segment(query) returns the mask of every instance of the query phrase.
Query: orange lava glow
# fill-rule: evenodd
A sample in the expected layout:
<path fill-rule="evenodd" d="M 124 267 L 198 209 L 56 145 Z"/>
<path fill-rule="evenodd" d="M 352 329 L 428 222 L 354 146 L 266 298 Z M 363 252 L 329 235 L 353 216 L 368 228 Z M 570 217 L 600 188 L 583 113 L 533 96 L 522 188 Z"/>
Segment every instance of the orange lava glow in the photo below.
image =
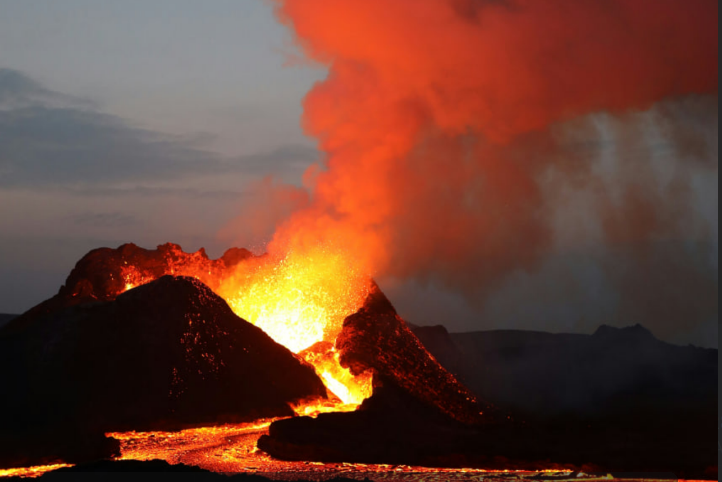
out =
<path fill-rule="evenodd" d="M 64 464 L 55 464 L 53 465 L 46 465 L 7 469 L 0 469 L 0 477 L 15 477 L 28 478 L 37 477 L 47 472 L 65 467 L 69 467 L 72 465 Z"/>
<path fill-rule="evenodd" d="M 238 315 L 260 327 L 277 342 L 297 353 L 320 341 L 333 341 L 340 331 L 344 318 L 358 310 L 363 303 L 368 292 L 368 278 L 357 271 L 348 259 L 341 254 L 319 249 L 314 252 L 299 255 L 292 252 L 276 262 L 270 262 L 265 258 L 258 258 L 244 265 L 233 275 L 224 280 L 216 291 L 224 298 Z"/>
<path fill-rule="evenodd" d="M 346 317 L 356 312 L 364 303 L 370 288 L 370 278 L 358 268 L 358 264 L 346 252 L 317 245 L 312 248 L 301 251 L 290 250 L 281 255 L 267 255 L 249 258 L 231 268 L 217 270 L 209 259 L 197 253 L 185 254 L 177 247 L 172 253 L 173 261 L 168 263 L 165 274 L 190 276 L 202 281 L 224 299 L 238 316 L 259 327 L 278 343 L 284 346 L 315 367 L 318 374 L 335 397 L 331 408 L 328 402 L 313 401 L 297 408 L 298 413 L 308 414 L 334 410 L 341 411 L 353 410 L 372 393 L 371 373 L 355 376 L 340 365 L 333 346 Z M 154 280 L 159 273 L 125 262 L 120 271 L 124 291 Z M 324 353 L 311 349 L 320 343 L 324 345 Z"/>
<path fill-rule="evenodd" d="M 535 475 L 562 476 L 566 474 L 570 475 L 569 480 L 607 480 L 612 477 L 603 477 L 572 474 L 572 470 L 558 469 L 527 471 L 488 470 L 465 468 L 432 468 L 416 466 L 379 464 L 300 462 L 283 461 L 272 458 L 255 447 L 259 436 L 267 434 L 271 419 L 254 423 L 190 429 L 177 432 L 130 432 L 105 434 L 121 441 L 121 460 L 146 460 L 161 459 L 173 464 L 181 463 L 197 466 L 210 471 L 229 474 L 238 473 L 254 473 L 278 480 L 323 480 L 340 476 L 361 480 L 365 479 L 386 481 L 417 480 L 432 481 L 479 480 L 480 475 L 493 475 L 495 480 L 519 480 Z"/>
<path fill-rule="evenodd" d="M 583 472 L 576 472 L 571 468 L 560 467 L 544 470 L 496 470 L 465 468 L 436 468 L 402 465 L 345 463 L 296 462 L 276 460 L 256 448 L 257 439 L 268 432 L 268 427 L 273 420 L 262 420 L 253 423 L 189 429 L 176 432 L 122 432 L 105 434 L 118 440 L 121 446 L 121 454 L 117 460 L 164 460 L 171 464 L 183 463 L 219 473 L 231 474 L 240 473 L 254 473 L 276 480 L 312 480 L 321 481 L 341 476 L 351 479 L 394 482 L 399 481 L 474 481 L 489 479 L 498 481 L 525 480 L 585 481 L 586 482 L 615 480 L 610 474 L 587 474 Z M 9 476 L 34 477 L 67 465 L 51 465 L 0 471 L 0 477 Z M 640 479 L 650 482 L 657 479 Z"/>
<path fill-rule="evenodd" d="M 217 293 L 226 300 L 236 314 L 259 327 L 276 341 L 312 364 L 328 388 L 341 402 L 337 409 L 346 410 L 353 409 L 371 394 L 371 376 L 365 374 L 355 378 L 347 369 L 340 366 L 337 355 L 329 356 L 319 356 L 306 350 L 320 342 L 330 343 L 330 350 L 342 328 L 343 320 L 361 307 L 369 291 L 370 279 L 358 270 L 345 254 L 328 249 L 318 248 L 302 254 L 291 252 L 274 262 L 268 257 L 255 258 L 239 266 L 231 276 L 226 276 L 216 289 Z M 310 409 L 302 409 L 305 414 Z"/>
<path fill-rule="evenodd" d="M 436 468 L 402 465 L 346 463 L 296 462 L 276 460 L 256 448 L 257 439 L 268 432 L 268 427 L 273 420 L 262 420 L 253 423 L 189 429 L 177 432 L 122 432 L 105 434 L 118 440 L 121 446 L 121 454 L 116 460 L 164 460 L 171 464 L 183 464 L 197 466 L 210 471 L 227 474 L 244 473 L 259 474 L 274 480 L 309 480 L 322 481 L 340 476 L 352 479 L 390 482 L 403 481 L 476 481 L 486 479 L 498 481 L 527 480 L 583 481 L 587 482 L 616 480 L 609 474 L 588 474 L 561 467 L 544 470 L 496 470 L 465 468 Z M 71 465 L 59 464 L 0 470 L 0 477 L 37 477 L 47 472 Z M 639 478 L 626 481 L 636 480 L 650 482 L 661 479 Z"/>
<path fill-rule="evenodd" d="M 121 268 L 121 276 L 124 283 L 124 290 L 127 291 L 152 280 L 147 278 L 134 266 L 126 264 Z"/>

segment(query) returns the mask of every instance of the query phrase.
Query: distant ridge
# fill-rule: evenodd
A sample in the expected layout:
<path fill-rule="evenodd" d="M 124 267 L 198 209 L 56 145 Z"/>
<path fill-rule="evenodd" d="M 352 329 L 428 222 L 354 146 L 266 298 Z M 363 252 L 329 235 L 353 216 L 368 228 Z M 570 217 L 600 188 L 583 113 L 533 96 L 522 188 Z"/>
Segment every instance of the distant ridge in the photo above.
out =
<path fill-rule="evenodd" d="M 632 326 L 620 327 L 615 327 L 604 324 L 599 326 L 592 336 L 601 339 L 613 339 L 620 340 L 624 339 L 631 340 L 631 339 L 638 340 L 652 341 L 653 340 L 658 341 L 658 339 L 654 336 L 650 330 L 640 324 L 636 324 Z"/>
<path fill-rule="evenodd" d="M 601 416 L 613 409 L 621 412 L 630 411 L 644 404 L 689 413 L 692 407 L 715 407 L 717 391 L 717 350 L 672 344 L 659 340 L 647 327 L 638 324 L 624 327 L 602 325 L 592 334 L 551 333 L 523 330 L 493 330 L 450 334 L 443 326 L 417 326 L 412 329 L 424 345 L 444 367 L 457 375 L 476 394 L 502 407 L 515 410 L 528 416 L 544 418 L 573 413 L 577 416 Z"/>
<path fill-rule="evenodd" d="M 658 338 L 647 328 L 639 323 L 621 327 L 602 324 L 592 333 L 548 332 L 550 331 L 510 328 L 498 328 L 482 330 L 460 331 L 450 331 L 443 325 L 419 325 L 406 321 L 406 325 L 418 336 L 421 335 L 422 341 L 429 337 L 432 333 L 438 335 L 451 338 L 461 338 L 467 336 L 488 337 L 493 338 L 498 342 L 513 340 L 515 342 L 535 339 L 536 341 L 545 340 L 556 340 L 579 341 L 593 339 L 642 340 L 661 343 L 665 345 L 713 350 L 718 348 L 699 346 L 692 344 L 681 344 L 662 340 Z"/>

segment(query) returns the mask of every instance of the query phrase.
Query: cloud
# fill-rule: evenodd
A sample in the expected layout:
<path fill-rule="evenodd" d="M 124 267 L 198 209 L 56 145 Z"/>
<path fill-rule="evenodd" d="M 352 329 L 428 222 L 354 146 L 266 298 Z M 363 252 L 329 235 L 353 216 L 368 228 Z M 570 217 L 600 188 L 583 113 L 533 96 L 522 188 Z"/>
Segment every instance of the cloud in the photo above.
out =
<path fill-rule="evenodd" d="M 91 108 L 98 106 L 93 101 L 56 92 L 46 89 L 42 85 L 21 72 L 16 70 L 5 68 L 0 68 L 0 109 L 9 109 L 39 105 L 60 107 Z"/>
<path fill-rule="evenodd" d="M 130 180 L 169 179 L 210 169 L 217 170 L 220 161 L 211 153 L 192 148 L 180 140 L 151 131 L 134 128 L 118 117 L 93 111 L 39 106 L 0 111 L 0 186 L 21 185 L 106 183 Z"/>
<path fill-rule="evenodd" d="M 0 69 L 0 187 L 67 186 L 110 185 L 123 182 L 166 181 L 197 175 L 244 174 L 255 177 L 278 174 L 299 176 L 305 167 L 317 158 L 316 150 L 304 146 L 296 145 L 282 146 L 269 152 L 226 159 L 211 151 L 201 148 L 208 135 L 175 136 L 137 127 L 123 118 L 99 111 L 94 103 L 49 90 L 20 72 L 9 69 Z"/>

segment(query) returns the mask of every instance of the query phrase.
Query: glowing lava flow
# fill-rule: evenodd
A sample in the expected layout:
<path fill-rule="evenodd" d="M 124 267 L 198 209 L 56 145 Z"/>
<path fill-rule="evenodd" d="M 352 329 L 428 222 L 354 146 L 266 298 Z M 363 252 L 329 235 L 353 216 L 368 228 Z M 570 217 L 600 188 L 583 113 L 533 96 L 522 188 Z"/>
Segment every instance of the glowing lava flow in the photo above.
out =
<path fill-rule="evenodd" d="M 53 464 L 51 465 L 47 465 L 26 467 L 5 469 L 0 469 L 0 478 L 7 477 L 12 477 L 29 478 L 38 477 L 45 473 L 66 467 L 70 467 L 73 465 L 67 464 Z"/>
<path fill-rule="evenodd" d="M 573 472 L 574 468 L 561 466 L 552 469 L 538 468 L 529 471 L 513 470 L 458 468 L 434 468 L 415 466 L 379 464 L 303 462 L 276 460 L 256 448 L 258 437 L 268 433 L 268 427 L 273 420 L 260 420 L 252 423 L 188 429 L 177 432 L 118 432 L 105 434 L 120 441 L 121 455 L 117 460 L 164 460 L 171 464 L 183 463 L 219 473 L 233 474 L 240 473 L 252 473 L 265 476 L 275 480 L 324 480 L 341 476 L 354 479 L 391 482 L 396 481 L 475 481 L 490 475 L 497 481 L 535 479 L 543 479 L 548 476 L 555 480 L 563 479 L 563 475 L 569 476 L 568 480 L 601 480 L 597 477 Z"/>

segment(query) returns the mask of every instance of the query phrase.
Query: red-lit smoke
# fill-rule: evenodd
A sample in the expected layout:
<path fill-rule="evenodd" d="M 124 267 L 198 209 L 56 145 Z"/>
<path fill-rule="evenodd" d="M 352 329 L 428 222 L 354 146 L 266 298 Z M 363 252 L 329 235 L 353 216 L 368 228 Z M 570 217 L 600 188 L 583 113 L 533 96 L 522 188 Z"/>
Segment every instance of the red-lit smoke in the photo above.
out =
<path fill-rule="evenodd" d="M 491 286 L 510 270 L 533 267 L 553 241 L 548 206 L 539 179 L 551 167 L 585 177 L 589 166 L 562 153 L 548 127 L 590 113 L 604 111 L 615 114 L 648 107 L 663 99 L 690 93 L 717 93 L 718 3 L 714 0 L 330 0 L 275 0 L 278 17 L 292 29 L 307 59 L 329 66 L 328 78 L 315 86 L 305 99 L 303 123 L 306 132 L 317 138 L 325 158 L 306 173 L 305 181 L 312 194 L 307 203 L 279 225 L 269 250 L 303 249 L 320 241 L 343 246 L 368 273 L 419 277 L 434 276 L 453 286 Z M 612 231 L 634 219 L 611 221 L 619 216 L 602 215 L 603 222 Z M 639 208 L 648 201 L 632 194 L 628 198 Z"/>

